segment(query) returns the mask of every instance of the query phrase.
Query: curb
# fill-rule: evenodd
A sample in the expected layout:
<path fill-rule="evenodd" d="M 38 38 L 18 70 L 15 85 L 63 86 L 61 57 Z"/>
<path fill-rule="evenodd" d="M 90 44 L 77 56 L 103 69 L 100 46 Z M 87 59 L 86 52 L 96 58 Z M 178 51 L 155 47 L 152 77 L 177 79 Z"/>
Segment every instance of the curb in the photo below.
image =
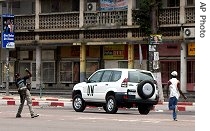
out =
<path fill-rule="evenodd" d="M 54 107 L 72 107 L 72 99 L 62 99 L 50 97 L 41 98 L 37 97 L 33 97 L 32 100 L 32 106 L 38 106 L 45 107 L 49 106 Z M 18 105 L 20 104 L 20 100 L 18 96 L 14 97 L 2 96 L 4 97 L 0 98 L 0 105 Z M 195 103 L 193 102 L 178 102 L 178 110 L 181 111 L 186 111 L 195 112 Z M 160 102 L 156 105 L 154 105 L 153 110 L 158 112 L 165 111 L 169 111 L 168 106 L 168 102 Z M 25 104 L 26 106 L 26 103 Z"/>

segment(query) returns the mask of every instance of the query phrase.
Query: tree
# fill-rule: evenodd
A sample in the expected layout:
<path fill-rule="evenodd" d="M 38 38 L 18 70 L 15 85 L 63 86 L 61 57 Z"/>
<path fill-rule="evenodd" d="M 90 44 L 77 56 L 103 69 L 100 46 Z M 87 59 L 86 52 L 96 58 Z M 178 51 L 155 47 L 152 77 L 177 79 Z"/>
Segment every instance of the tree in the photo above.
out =
<path fill-rule="evenodd" d="M 146 34 L 144 35 L 156 34 L 157 32 L 157 19 L 158 13 L 157 13 L 159 8 L 161 8 L 162 4 L 161 0 L 141 0 L 137 1 L 139 2 L 137 6 L 139 7 L 139 11 L 138 9 L 134 15 L 134 21 L 136 21 L 140 26 L 140 30 Z"/>
<path fill-rule="evenodd" d="M 161 8 L 162 4 L 161 0 L 139 0 L 139 5 L 136 6 L 139 6 L 139 10 L 134 14 L 134 20 L 140 25 L 140 29 L 143 33 L 144 31 L 145 36 L 149 36 L 152 34 L 157 34 L 158 30 L 157 21 L 158 17 L 158 10 Z M 150 57 L 149 55 L 153 55 L 154 53 L 154 51 L 148 51 L 148 66 L 148 70 L 151 70 L 156 72 L 154 72 L 153 72 L 157 79 L 158 86 L 159 88 L 160 100 L 164 101 L 162 86 L 161 74 L 158 68 L 156 71 L 151 67 L 153 67 L 153 57 Z M 157 51 L 157 47 L 155 51 L 156 53 Z"/>

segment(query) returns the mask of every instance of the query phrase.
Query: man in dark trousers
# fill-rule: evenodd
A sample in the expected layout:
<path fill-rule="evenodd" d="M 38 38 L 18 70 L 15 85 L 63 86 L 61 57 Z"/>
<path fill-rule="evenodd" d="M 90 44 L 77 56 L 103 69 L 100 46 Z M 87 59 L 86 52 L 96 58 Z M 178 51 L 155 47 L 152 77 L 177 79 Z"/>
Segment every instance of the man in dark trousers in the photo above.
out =
<path fill-rule="evenodd" d="M 31 116 L 31 118 L 34 118 L 39 116 L 39 115 L 34 113 L 32 106 L 32 100 L 30 92 L 28 88 L 27 87 L 27 79 L 28 79 L 32 76 L 29 70 L 26 67 L 25 71 L 29 74 L 23 77 L 21 77 L 19 73 L 16 73 L 15 76 L 15 82 L 17 89 L 18 87 L 18 92 L 20 96 L 20 103 L 17 114 L 16 113 L 16 118 L 20 118 L 21 116 L 21 112 L 22 112 L 25 100 L 27 101 L 27 105 L 28 105 Z"/>

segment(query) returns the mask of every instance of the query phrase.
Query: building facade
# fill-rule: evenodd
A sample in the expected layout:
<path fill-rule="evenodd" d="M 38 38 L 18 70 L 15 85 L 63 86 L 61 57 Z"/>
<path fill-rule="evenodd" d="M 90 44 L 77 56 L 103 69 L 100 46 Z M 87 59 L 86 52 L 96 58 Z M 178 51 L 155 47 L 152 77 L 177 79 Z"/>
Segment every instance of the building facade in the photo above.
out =
<path fill-rule="evenodd" d="M 15 0 L 7 1 L 2 0 L 0 4 L 1 14 L 9 13 L 15 15 L 14 21 L 15 29 L 15 49 L 9 49 L 9 81 L 11 84 L 14 80 L 13 76 L 15 72 L 24 73 L 25 68 L 31 69 L 32 75 L 32 87 L 37 88 L 43 85 L 47 88 L 56 88 L 71 87 L 72 84 L 82 81 L 97 69 L 102 68 L 112 68 L 117 67 L 147 69 L 148 65 L 148 44 L 145 40 L 146 36 L 139 30 L 139 26 L 133 19 L 133 15 L 138 8 L 138 0 L 124 0 L 116 1 L 115 6 L 112 6 L 113 3 L 107 3 L 101 0 L 61 0 L 57 1 L 53 0 Z M 177 70 L 184 84 L 182 88 L 188 91 L 194 91 L 195 75 L 195 39 L 185 37 L 184 29 L 188 28 L 190 29 L 195 27 L 195 9 L 194 0 L 162 0 L 162 8 L 159 9 L 157 19 L 159 32 L 161 32 L 163 41 L 158 47 L 160 65 L 161 81 L 164 85 L 170 77 L 170 71 Z M 1 63 L 0 68 L 3 72 L 0 76 L 0 85 L 4 86 L 6 79 L 6 71 L 5 66 L 7 49 L 1 47 Z"/>

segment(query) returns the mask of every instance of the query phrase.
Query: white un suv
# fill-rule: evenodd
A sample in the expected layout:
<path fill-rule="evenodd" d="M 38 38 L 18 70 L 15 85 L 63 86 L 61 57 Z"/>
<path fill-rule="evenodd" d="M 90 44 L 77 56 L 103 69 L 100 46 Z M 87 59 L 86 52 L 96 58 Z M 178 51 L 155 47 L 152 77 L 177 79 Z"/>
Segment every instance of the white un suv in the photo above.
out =
<path fill-rule="evenodd" d="M 158 87 L 154 75 L 149 71 L 142 70 L 136 69 L 126 69 L 112 68 L 110 69 L 100 69 L 95 72 L 84 82 L 79 83 L 74 86 L 72 95 L 73 103 L 72 101 L 73 109 L 77 112 L 83 112 L 88 104 L 90 106 L 102 107 L 108 113 L 116 113 L 119 107 L 123 107 L 130 108 L 137 107 L 140 114 L 148 115 L 153 106 L 157 104 L 159 99 Z"/>

